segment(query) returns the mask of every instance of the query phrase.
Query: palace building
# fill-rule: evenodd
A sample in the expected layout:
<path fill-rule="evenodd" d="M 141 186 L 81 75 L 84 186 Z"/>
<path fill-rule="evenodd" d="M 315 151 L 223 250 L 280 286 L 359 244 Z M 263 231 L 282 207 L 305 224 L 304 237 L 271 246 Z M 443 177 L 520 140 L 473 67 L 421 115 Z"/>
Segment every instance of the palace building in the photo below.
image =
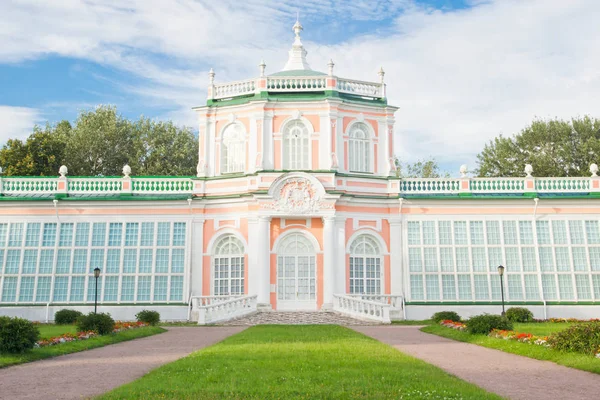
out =
<path fill-rule="evenodd" d="M 258 78 L 218 84 L 211 69 L 207 104 L 196 108 L 199 122 L 199 161 L 196 177 L 142 177 L 124 165 L 122 177 L 68 177 L 68 166 L 62 166 L 57 177 L 0 177 L 0 315 L 16 315 L 35 320 L 52 320 L 54 312 L 65 307 L 89 312 L 97 299 L 99 311 L 110 312 L 115 319 L 131 319 L 142 309 L 158 309 L 163 319 L 218 322 L 253 312 L 277 310 L 330 311 L 383 322 L 393 319 L 424 319 L 441 310 L 454 310 L 465 317 L 483 312 L 500 313 L 503 293 L 506 306 L 525 305 L 539 318 L 562 317 L 592 318 L 600 313 L 600 180 L 592 164 L 590 177 L 564 178 L 538 178 L 528 165 L 522 178 L 471 178 L 462 167 L 460 178 L 402 179 L 397 176 L 393 155 L 393 130 L 396 107 L 388 104 L 383 69 L 374 83 L 337 77 L 331 60 L 325 73 L 310 68 L 300 36 L 302 26 L 295 22 L 295 39 L 283 70 L 267 75 L 262 61 Z M 506 268 L 502 278 L 497 271 L 500 265 Z"/>

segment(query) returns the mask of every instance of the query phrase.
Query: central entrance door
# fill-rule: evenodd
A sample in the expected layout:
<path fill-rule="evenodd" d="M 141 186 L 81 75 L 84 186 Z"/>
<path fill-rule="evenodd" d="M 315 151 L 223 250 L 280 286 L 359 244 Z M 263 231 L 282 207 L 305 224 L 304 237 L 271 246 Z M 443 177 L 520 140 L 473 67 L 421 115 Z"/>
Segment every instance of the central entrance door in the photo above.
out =
<path fill-rule="evenodd" d="M 278 249 L 277 264 L 277 310 L 316 310 L 316 258 L 314 246 L 302 233 L 293 233 L 284 238 Z"/>

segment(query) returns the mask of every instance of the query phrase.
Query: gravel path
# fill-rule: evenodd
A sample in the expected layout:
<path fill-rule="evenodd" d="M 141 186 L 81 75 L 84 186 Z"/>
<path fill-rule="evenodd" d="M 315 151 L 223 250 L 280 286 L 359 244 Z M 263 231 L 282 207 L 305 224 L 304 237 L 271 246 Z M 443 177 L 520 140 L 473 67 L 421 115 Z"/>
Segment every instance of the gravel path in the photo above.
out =
<path fill-rule="evenodd" d="M 236 319 L 218 324 L 224 326 L 250 326 L 266 324 L 301 325 L 323 324 L 352 325 L 380 325 L 378 322 L 366 321 L 344 316 L 333 312 L 320 311 L 316 312 L 311 312 L 291 311 L 287 312 L 275 311 L 261 312 L 256 313 Z"/>
<path fill-rule="evenodd" d="M 101 394 L 138 378 L 155 368 L 183 357 L 194 351 L 214 344 L 245 329 L 241 327 L 169 327 L 167 332 L 152 336 L 67 355 L 6 368 L 0 370 L 0 399 L 82 399 Z"/>
<path fill-rule="evenodd" d="M 551 362 L 537 360 L 475 345 L 456 341 L 421 332 L 417 326 L 373 326 L 350 328 L 388 344 L 399 350 L 437 366 L 457 377 L 477 385 L 489 391 L 511 399 L 537 400 L 558 399 L 579 400 L 600 398 L 600 375 L 594 374 L 558 365 Z"/>

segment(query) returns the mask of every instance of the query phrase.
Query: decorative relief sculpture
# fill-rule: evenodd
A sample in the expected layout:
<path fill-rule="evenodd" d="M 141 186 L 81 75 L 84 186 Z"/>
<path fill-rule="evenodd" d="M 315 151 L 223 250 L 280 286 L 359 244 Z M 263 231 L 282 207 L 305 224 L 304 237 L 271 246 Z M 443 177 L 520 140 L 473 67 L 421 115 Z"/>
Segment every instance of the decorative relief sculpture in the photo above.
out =
<path fill-rule="evenodd" d="M 306 214 L 318 212 L 320 210 L 333 208 L 333 205 L 322 201 L 322 188 L 318 188 L 310 179 L 303 177 L 290 177 L 282 182 L 280 186 L 278 186 L 273 194 L 273 202 L 262 204 L 261 208 L 283 212 L 289 214 Z"/>

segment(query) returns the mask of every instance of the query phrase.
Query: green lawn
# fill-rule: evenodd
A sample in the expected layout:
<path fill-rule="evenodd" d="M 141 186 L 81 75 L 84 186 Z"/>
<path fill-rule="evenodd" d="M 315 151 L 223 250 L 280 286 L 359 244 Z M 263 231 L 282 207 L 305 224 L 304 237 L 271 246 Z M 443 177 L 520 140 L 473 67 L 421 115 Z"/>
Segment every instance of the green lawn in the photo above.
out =
<path fill-rule="evenodd" d="M 495 395 L 450 375 L 431 365 L 403 354 L 389 346 L 340 326 L 283 326 L 263 325 L 250 328 L 215 345 L 194 353 L 189 356 L 154 370 L 140 379 L 105 394 L 99 399 L 142 399 L 155 398 L 178 399 L 396 399 L 411 398 L 450 399 L 501 399 Z"/>
<path fill-rule="evenodd" d="M 65 333 L 73 333 L 73 334 L 77 333 L 77 329 L 75 325 L 63 325 L 45 324 L 37 325 L 40 333 L 40 339 L 50 339 L 48 338 L 59 336 Z"/>
<path fill-rule="evenodd" d="M 600 374 L 600 359 L 581 354 L 561 352 L 541 346 L 489 337 L 485 335 L 473 335 L 463 331 L 456 330 L 439 325 L 431 325 L 420 329 L 424 332 L 430 333 L 463 342 L 471 343 L 486 347 L 541 360 L 551 361 L 561 365 Z M 533 333 L 529 327 L 535 325 L 540 325 L 540 332 L 545 331 L 543 326 L 562 325 L 559 323 L 543 323 L 535 324 L 532 323 L 528 324 L 516 324 L 520 326 L 514 328 L 519 331 Z"/>
<path fill-rule="evenodd" d="M 156 327 L 144 327 L 123 331 L 115 334 L 111 334 L 97 337 L 86 340 L 66 343 L 34 349 L 25 353 L 16 355 L 3 353 L 0 353 L 0 368 L 23 363 L 61 355 L 77 352 L 125 341 L 165 332 L 164 328 Z M 55 326 L 57 331 L 59 326 Z"/>
<path fill-rule="evenodd" d="M 560 323 L 544 322 L 542 323 L 514 323 L 514 330 L 521 333 L 530 333 L 537 336 L 548 336 L 553 333 L 561 331 L 574 324 L 572 323 Z"/>

